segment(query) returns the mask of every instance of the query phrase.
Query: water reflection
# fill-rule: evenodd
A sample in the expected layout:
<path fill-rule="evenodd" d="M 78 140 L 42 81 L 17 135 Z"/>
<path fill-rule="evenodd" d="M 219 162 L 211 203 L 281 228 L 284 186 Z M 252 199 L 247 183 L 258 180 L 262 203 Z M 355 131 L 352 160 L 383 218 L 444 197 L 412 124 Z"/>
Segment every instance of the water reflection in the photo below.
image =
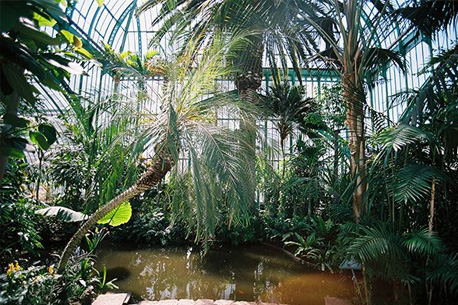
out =
<path fill-rule="evenodd" d="M 195 299 L 199 298 L 273 302 L 278 302 L 296 305 L 311 305 L 324 304 L 324 296 L 331 296 L 349 298 L 353 298 L 353 286 L 348 276 L 329 274 L 307 269 L 293 261 L 280 251 L 262 246 L 245 246 L 241 247 L 223 247 L 212 250 L 205 256 L 195 249 L 189 248 L 155 248 L 143 250 L 130 250 L 108 247 L 102 248 L 98 253 L 98 261 L 99 267 L 105 264 L 108 270 L 119 270 L 110 276 L 122 275 L 116 283 L 122 291 L 131 291 L 135 297 L 141 299 L 155 300 L 164 299 Z"/>

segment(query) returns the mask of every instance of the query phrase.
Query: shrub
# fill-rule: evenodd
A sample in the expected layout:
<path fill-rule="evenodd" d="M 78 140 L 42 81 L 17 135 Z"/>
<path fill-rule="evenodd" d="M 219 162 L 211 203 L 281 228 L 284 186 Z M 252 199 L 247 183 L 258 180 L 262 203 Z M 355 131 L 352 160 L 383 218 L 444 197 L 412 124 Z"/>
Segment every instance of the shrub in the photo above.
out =
<path fill-rule="evenodd" d="M 0 304 L 10 305 L 48 304 L 70 304 L 77 301 L 82 304 L 90 304 L 94 297 L 105 290 L 116 287 L 112 282 L 106 282 L 106 270 L 105 267 L 102 274 L 93 267 L 94 263 L 93 257 L 87 253 L 82 253 L 73 258 L 71 263 L 65 270 L 63 274 L 56 274 L 53 265 L 33 265 L 27 268 L 21 267 L 18 262 L 9 264 L 6 273 L 0 275 Z"/>
<path fill-rule="evenodd" d="M 40 236 L 35 227 L 36 218 L 31 200 L 24 198 L 24 185 L 27 181 L 27 177 L 25 173 L 27 166 L 26 162 L 18 161 L 9 163 L 3 179 L 0 191 L 0 263 L 4 264 L 14 256 L 24 251 L 33 255 L 36 248 L 42 248 Z"/>

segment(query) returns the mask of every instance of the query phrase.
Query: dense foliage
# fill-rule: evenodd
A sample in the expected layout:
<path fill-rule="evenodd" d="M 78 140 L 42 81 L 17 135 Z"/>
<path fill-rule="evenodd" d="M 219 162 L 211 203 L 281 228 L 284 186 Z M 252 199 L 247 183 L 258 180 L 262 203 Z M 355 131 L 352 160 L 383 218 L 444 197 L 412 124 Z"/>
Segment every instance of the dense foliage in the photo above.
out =
<path fill-rule="evenodd" d="M 98 55 L 87 52 L 91 46 L 74 34 L 59 1 L 31 0 L 23 1 L 1 1 L 0 96 L 0 304 L 47 304 L 90 303 L 93 296 L 113 286 L 102 272 L 93 269 L 95 248 L 105 235 L 113 242 L 130 242 L 146 246 L 196 242 L 206 249 L 214 243 L 266 243 L 284 248 L 308 266 L 335 273 L 343 262 L 354 262 L 362 268 L 355 285 L 359 304 L 452 304 L 458 301 L 458 228 L 453 221 L 458 218 L 458 140 L 458 47 L 455 40 L 448 49 L 436 51 L 422 71 L 426 80 L 419 87 L 387 97 L 385 105 L 403 105 L 403 112 L 396 123 L 367 104 L 367 94 L 389 67 L 397 67 L 402 74 L 407 67 L 402 49 L 382 49 L 375 37 L 380 29 L 395 21 L 409 26 L 413 39 L 422 35 L 431 41 L 456 24 L 458 10 L 454 1 L 407 1 L 398 10 L 388 1 L 237 1 L 233 0 L 203 1 L 146 1 L 137 14 L 162 4 L 160 15 L 153 23 L 161 27 L 152 41 L 158 45 L 171 30 L 183 48 L 176 54 L 117 52 L 105 43 Z M 84 74 L 81 63 L 96 70 L 98 66 L 113 80 L 113 92 L 100 91 L 95 94 L 76 94 L 69 85 L 70 76 Z M 301 67 L 331 70 L 336 84 L 321 87 L 313 97 L 306 94 Z M 271 87 L 261 89 L 263 51 L 270 66 Z M 260 120 L 273 127 L 280 141 L 255 132 Z M 239 120 L 234 128 L 227 128 L 218 123 L 218 110 Z M 236 91 L 221 92 L 217 83 L 221 78 L 234 80 Z M 158 113 L 141 112 L 146 100 L 153 99 L 160 105 Z M 160 76 L 162 88 L 149 95 L 148 81 Z M 41 107 L 46 98 L 57 107 L 52 119 Z M 69 239 L 58 266 L 56 256 Z M 66 105 L 61 107 L 51 96 L 58 96 Z M 366 4 L 372 13 L 362 18 Z M 124 85 L 134 94 L 122 95 Z"/>

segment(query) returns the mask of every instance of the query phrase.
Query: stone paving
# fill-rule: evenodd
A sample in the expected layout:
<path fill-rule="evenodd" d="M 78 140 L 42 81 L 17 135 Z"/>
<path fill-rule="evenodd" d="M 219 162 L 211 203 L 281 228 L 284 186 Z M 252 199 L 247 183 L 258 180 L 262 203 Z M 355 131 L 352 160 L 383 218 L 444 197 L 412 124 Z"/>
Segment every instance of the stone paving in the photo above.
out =
<path fill-rule="evenodd" d="M 172 300 L 150 301 L 142 301 L 137 305 L 278 305 L 278 303 L 259 303 L 242 301 L 220 300 L 202 299 L 195 300 L 189 299 L 182 299 L 180 300 Z"/>
<path fill-rule="evenodd" d="M 149 301 L 140 301 L 139 305 L 284 305 L 286 304 L 271 303 L 238 301 L 226 300 L 222 300 L 200 299 L 196 300 L 188 299 L 182 299 L 178 300 L 171 300 Z M 123 305 L 127 304 L 130 298 L 130 293 L 108 293 L 103 295 L 99 295 L 92 305 Z M 351 301 L 337 298 L 333 297 L 325 297 L 325 305 L 351 305 Z"/>

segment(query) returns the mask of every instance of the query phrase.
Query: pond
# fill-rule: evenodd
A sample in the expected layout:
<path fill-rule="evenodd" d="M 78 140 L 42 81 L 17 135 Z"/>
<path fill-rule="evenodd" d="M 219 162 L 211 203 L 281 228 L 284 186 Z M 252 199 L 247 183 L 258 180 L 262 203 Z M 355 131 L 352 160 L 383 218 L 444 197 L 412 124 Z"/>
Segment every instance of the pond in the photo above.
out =
<path fill-rule="evenodd" d="M 142 300 L 178 299 L 225 299 L 241 301 L 253 301 L 276 302 L 294 305 L 322 305 L 326 296 L 338 297 L 350 299 L 354 297 L 354 288 L 350 276 L 346 274 L 323 272 L 307 268 L 293 260 L 280 250 L 263 245 L 223 246 L 212 249 L 205 255 L 193 247 L 180 247 L 137 249 L 102 245 L 97 253 L 98 257 L 96 267 L 100 270 L 106 265 L 109 278 L 119 278 L 115 283 L 121 291 L 130 291 L 135 299 Z"/>

